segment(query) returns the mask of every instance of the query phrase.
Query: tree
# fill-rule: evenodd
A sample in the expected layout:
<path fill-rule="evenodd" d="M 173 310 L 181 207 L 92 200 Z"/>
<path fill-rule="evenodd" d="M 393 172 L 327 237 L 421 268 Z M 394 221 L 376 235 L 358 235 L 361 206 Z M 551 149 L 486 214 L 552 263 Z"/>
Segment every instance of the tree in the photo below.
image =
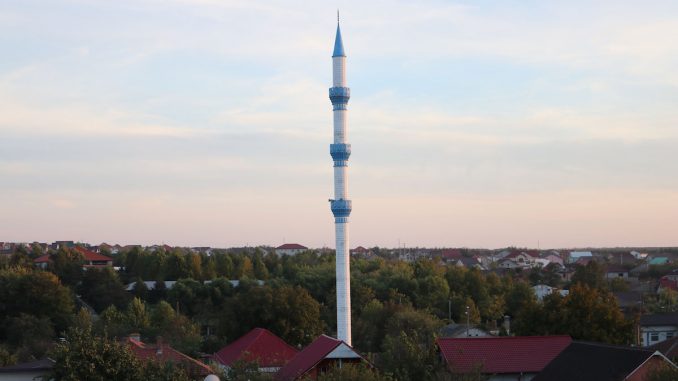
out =
<path fill-rule="evenodd" d="M 51 262 L 49 267 L 59 278 L 63 283 L 70 286 L 74 286 L 78 284 L 82 278 L 83 274 L 83 270 L 84 256 L 78 251 L 69 249 L 65 247 L 61 247 L 57 252 L 50 255 Z"/>
<path fill-rule="evenodd" d="M 39 318 L 35 316 L 21 313 L 19 316 L 10 318 L 6 320 L 7 330 L 7 342 L 11 347 L 16 348 L 15 352 L 20 361 L 27 361 L 33 358 L 42 358 L 52 346 L 52 339 L 54 335 L 53 325 L 48 317 L 43 317 Z"/>
<path fill-rule="evenodd" d="M 192 355 L 197 354 L 198 349 L 201 342 L 200 330 L 198 326 L 185 316 L 174 311 L 171 306 L 166 302 L 162 301 L 152 309 L 150 328 L 146 330 L 148 336 L 161 336 L 170 343 L 171 346 L 184 353 Z"/>
<path fill-rule="evenodd" d="M 577 266 L 576 270 L 572 277 L 571 282 L 573 285 L 578 284 L 584 284 L 593 289 L 606 289 L 605 275 L 603 267 L 599 263 L 594 260 L 590 260 L 586 266 Z"/>
<path fill-rule="evenodd" d="M 412 336 L 405 332 L 401 332 L 395 336 L 386 336 L 383 342 L 383 350 L 380 360 L 380 365 L 384 372 L 391 375 L 397 380 L 429 380 L 433 378 L 435 371 L 436 354 L 433 345 L 423 344 L 420 337 Z"/>
<path fill-rule="evenodd" d="M 513 326 L 515 334 L 522 335 L 542 335 L 567 334 L 578 340 L 596 341 L 613 344 L 632 344 L 634 321 L 626 320 L 619 308 L 615 298 L 611 293 L 591 288 L 584 284 L 577 284 L 570 289 L 570 293 L 564 298 L 555 293 L 547 296 L 542 305 L 530 305 L 519 313 Z"/>
<path fill-rule="evenodd" d="M 110 380 L 125 381 L 139 381 L 143 379 L 142 363 L 126 348 L 122 345 L 103 337 L 94 336 L 89 328 L 75 328 L 68 331 L 64 342 L 58 343 L 52 357 L 55 361 L 54 366 L 45 380 L 66 381 L 77 381 L 81 380 L 100 381 Z"/>
<path fill-rule="evenodd" d="M 380 375 L 378 371 L 365 364 L 361 363 L 353 364 L 348 363 L 343 365 L 340 367 L 334 367 L 318 376 L 318 381 L 389 381 L 394 380 L 388 376 Z"/>
<path fill-rule="evenodd" d="M 436 356 L 434 341 L 438 330 L 443 322 L 422 311 L 417 311 L 407 307 L 397 312 L 388 319 L 386 326 L 386 335 L 383 340 L 380 364 L 385 373 L 393 375 L 397 380 L 431 380 L 436 372 Z"/>
<path fill-rule="evenodd" d="M 139 331 L 143 330 L 149 327 L 150 323 L 150 318 L 145 305 L 143 301 L 138 298 L 134 298 L 127 308 L 126 316 L 129 323 L 130 328 L 134 330 Z"/>
<path fill-rule="evenodd" d="M 0 341 L 7 335 L 7 324 L 6 319 L 24 314 L 31 315 L 39 319 L 45 317 L 49 319 L 56 333 L 65 330 L 71 321 L 74 309 L 74 298 L 71 291 L 60 283 L 59 279 L 54 274 L 29 268 L 18 268 L 0 269 Z"/>
<path fill-rule="evenodd" d="M 318 302 L 311 297 L 307 290 L 300 287 L 294 287 L 284 286 L 274 290 L 273 303 L 271 307 L 273 314 L 273 320 L 268 324 L 273 332 L 280 335 L 287 342 L 294 345 L 304 345 L 309 343 L 319 335 L 322 331 L 322 324 L 320 318 L 320 306 Z"/>
<path fill-rule="evenodd" d="M 188 381 L 186 374 L 179 366 L 149 360 L 142 362 L 124 345 L 105 337 L 95 336 L 89 327 L 84 328 L 72 328 L 67 331 L 65 341 L 58 343 L 51 357 L 56 362 L 50 373 L 43 378 L 44 380 L 65 381 L 78 381 L 82 380 L 95 381 L 106 381 L 110 380 L 123 381 Z"/>
<path fill-rule="evenodd" d="M 270 381 L 274 379 L 270 373 L 264 373 L 259 371 L 259 366 L 256 361 L 252 362 L 241 360 L 237 360 L 231 366 L 224 379 L 227 381 Z"/>
<path fill-rule="evenodd" d="M 148 296 L 149 294 L 149 302 L 155 304 L 162 300 L 166 299 L 167 295 L 167 289 L 164 280 L 156 280 L 153 289 L 149 291 Z"/>
<path fill-rule="evenodd" d="M 125 308 L 128 304 L 131 298 L 130 294 L 126 290 L 117 273 L 111 267 L 100 268 L 102 269 L 93 268 L 89 269 L 84 275 L 81 283 L 78 288 L 78 292 L 81 296 L 95 311 L 100 312 L 111 305 L 115 306 L 119 309 Z"/>
<path fill-rule="evenodd" d="M 142 279 L 141 277 L 137 277 L 134 285 L 133 292 L 134 296 L 143 300 L 145 300 L 148 298 L 149 292 L 148 288 L 145 283 Z"/>

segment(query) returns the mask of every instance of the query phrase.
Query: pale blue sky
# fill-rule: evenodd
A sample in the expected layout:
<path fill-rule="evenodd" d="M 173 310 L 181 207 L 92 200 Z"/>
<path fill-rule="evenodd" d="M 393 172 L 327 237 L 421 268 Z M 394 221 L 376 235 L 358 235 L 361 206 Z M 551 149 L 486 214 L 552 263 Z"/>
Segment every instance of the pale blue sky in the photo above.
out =
<path fill-rule="evenodd" d="M 500 247 L 511 245 L 537 247 L 678 245 L 678 162 L 675 148 L 678 142 L 678 4 L 674 1 L 354 1 L 327 2 L 218 0 L 4 1 L 0 5 L 0 242 L 69 239 L 91 242 L 229 246 L 296 242 L 315 247 L 333 244 L 333 224 L 327 201 L 332 195 L 332 163 L 327 149 L 332 137 L 332 114 L 327 92 L 330 83 L 336 7 L 340 7 L 352 97 L 349 107 L 349 141 L 353 144 L 348 191 L 354 201 L 350 246 L 378 245 Z"/>

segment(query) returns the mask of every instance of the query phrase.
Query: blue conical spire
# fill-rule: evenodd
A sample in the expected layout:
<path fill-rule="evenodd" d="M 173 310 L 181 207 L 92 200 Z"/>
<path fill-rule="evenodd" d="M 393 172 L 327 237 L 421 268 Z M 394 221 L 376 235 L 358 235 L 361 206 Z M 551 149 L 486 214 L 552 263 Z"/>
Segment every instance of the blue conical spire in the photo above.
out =
<path fill-rule="evenodd" d="M 337 29 L 334 47 L 333 56 L 334 57 L 346 56 L 344 50 L 339 23 L 339 20 L 337 24 Z"/>

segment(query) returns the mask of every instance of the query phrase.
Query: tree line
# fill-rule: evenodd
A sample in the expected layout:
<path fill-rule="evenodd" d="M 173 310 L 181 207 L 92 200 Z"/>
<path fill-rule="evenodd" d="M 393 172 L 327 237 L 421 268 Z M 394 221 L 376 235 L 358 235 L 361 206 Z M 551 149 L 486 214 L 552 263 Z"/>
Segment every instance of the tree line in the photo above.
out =
<path fill-rule="evenodd" d="M 83 270 L 81 256 L 74 250 L 63 248 L 49 253 L 52 260 L 45 270 L 33 267 L 34 252 L 21 252 L 0 264 L 0 365 L 38 358 L 54 349 L 54 342 L 77 323 L 81 307 L 90 308 L 96 319 L 90 330 L 94 337 L 119 338 L 134 332 L 151 341 L 160 335 L 177 349 L 191 355 L 213 353 L 255 327 L 267 328 L 291 344 L 301 348 L 322 333 L 333 334 L 336 330 L 336 304 L 334 254 L 327 252 L 309 251 L 293 256 L 279 256 L 259 250 L 235 252 L 222 250 L 208 255 L 181 249 L 148 251 L 140 247 L 112 256 L 119 271 L 109 268 Z M 559 279 L 552 280 L 569 287 L 570 295 L 551 294 L 542 303 L 536 300 L 530 284 L 553 276 L 546 271 L 537 281 L 535 274 L 510 272 L 503 275 L 423 260 L 410 263 L 393 260 L 351 258 L 353 344 L 355 348 L 369 357 L 383 374 L 394 379 L 433 379 L 442 373 L 434 342 L 442 326 L 451 322 L 464 323 L 468 321 L 485 329 L 518 335 L 568 334 L 575 339 L 624 344 L 633 343 L 633 323 L 622 315 L 597 264 L 578 268 L 570 285 Z M 507 332 L 501 324 L 505 316 L 511 317 L 511 330 Z M 171 288 L 165 287 L 165 280 L 176 281 Z M 129 292 L 125 286 L 136 281 L 135 287 Z M 230 280 L 240 280 L 236 288 Z M 153 281 L 148 288 L 143 281 Z"/>

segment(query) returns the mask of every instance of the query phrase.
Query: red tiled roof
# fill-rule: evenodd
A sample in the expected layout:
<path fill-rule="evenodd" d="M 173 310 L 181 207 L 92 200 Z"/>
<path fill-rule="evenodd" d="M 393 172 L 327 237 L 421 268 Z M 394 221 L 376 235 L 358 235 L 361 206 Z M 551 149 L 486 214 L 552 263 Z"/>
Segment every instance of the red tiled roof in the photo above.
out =
<path fill-rule="evenodd" d="M 132 338 L 128 337 L 125 341 L 137 358 L 143 361 L 152 360 L 156 360 L 164 362 L 181 363 L 186 366 L 191 374 L 196 374 L 204 377 L 212 373 L 212 369 L 205 364 L 172 348 L 168 344 L 164 343 L 157 345 L 147 344 Z"/>
<path fill-rule="evenodd" d="M 653 345 L 649 346 L 648 349 L 660 351 L 663 354 L 670 359 L 678 358 L 678 337 L 674 337 Z"/>
<path fill-rule="evenodd" d="M 277 249 L 299 249 L 304 250 L 308 249 L 308 248 L 299 244 L 294 243 L 290 243 L 288 244 L 284 244 L 276 248 Z"/>
<path fill-rule="evenodd" d="M 575 265 L 580 265 L 584 266 L 588 265 L 588 263 L 592 261 L 592 257 L 588 256 L 586 257 L 580 257 L 575 263 Z"/>
<path fill-rule="evenodd" d="M 476 366 L 482 366 L 482 373 L 534 373 L 540 371 L 573 341 L 569 336 L 526 336 L 522 337 L 490 337 L 468 338 L 437 338 L 437 344 L 448 366 L 453 372 L 460 373 L 471 372 Z"/>
<path fill-rule="evenodd" d="M 665 276 L 661 278 L 660 277 L 659 284 L 660 288 L 665 289 L 670 289 L 676 291 L 678 291 L 678 281 L 671 280 L 671 279 Z"/>
<path fill-rule="evenodd" d="M 462 255 L 461 251 L 458 249 L 443 249 L 441 253 L 442 258 L 445 259 L 461 259 Z"/>
<path fill-rule="evenodd" d="M 235 341 L 218 351 L 213 357 L 219 363 L 229 366 L 238 360 L 242 360 L 250 362 L 257 362 L 260 367 L 280 367 L 287 363 L 298 353 L 297 349 L 288 344 L 280 338 L 264 328 L 255 328 Z"/>
<path fill-rule="evenodd" d="M 45 263 L 50 262 L 50 256 L 49 254 L 45 254 L 41 256 L 35 259 L 34 258 L 34 263 Z"/>
<path fill-rule="evenodd" d="M 343 341 L 327 336 L 323 334 L 296 355 L 289 363 L 279 370 L 275 377 L 276 381 L 291 381 L 297 379 L 311 370 L 330 353 L 342 343 Z"/>
<path fill-rule="evenodd" d="M 352 252 L 361 253 L 365 253 L 369 251 L 369 250 L 361 246 L 359 246 L 352 250 Z"/>
<path fill-rule="evenodd" d="M 113 261 L 113 259 L 109 257 L 89 250 L 79 246 L 75 246 L 74 249 L 83 255 L 84 259 L 90 261 Z"/>

